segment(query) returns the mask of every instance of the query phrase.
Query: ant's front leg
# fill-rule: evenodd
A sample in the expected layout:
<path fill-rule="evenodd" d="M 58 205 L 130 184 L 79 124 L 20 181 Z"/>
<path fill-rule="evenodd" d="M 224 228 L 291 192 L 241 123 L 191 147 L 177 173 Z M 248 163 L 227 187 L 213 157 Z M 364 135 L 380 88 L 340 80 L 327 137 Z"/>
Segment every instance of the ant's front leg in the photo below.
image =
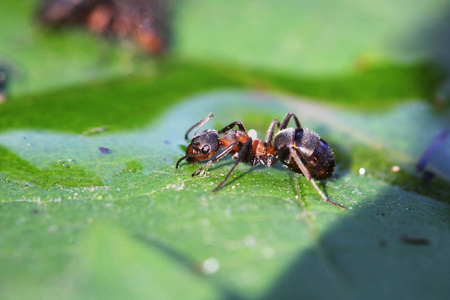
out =
<path fill-rule="evenodd" d="M 238 141 L 231 144 L 227 147 L 219 154 L 213 159 L 209 161 L 204 165 L 200 168 L 195 171 L 192 175 L 193 176 L 197 175 L 205 169 L 209 167 L 212 163 L 216 162 L 222 159 L 230 152 L 231 152 L 236 145 L 241 146 L 242 146 L 242 143 Z"/>
<path fill-rule="evenodd" d="M 238 126 L 239 130 L 246 132 L 245 128 L 242 122 L 238 121 L 237 121 L 235 122 L 234 122 L 223 128 L 222 130 L 218 131 L 218 133 L 224 133 L 226 132 L 235 126 Z"/>
<path fill-rule="evenodd" d="M 281 130 L 286 129 L 289 122 L 292 116 L 293 118 L 294 116 L 294 120 L 296 124 L 296 129 L 300 129 L 302 128 L 300 123 L 296 115 L 291 111 L 289 111 L 281 123 L 279 130 Z"/>
<path fill-rule="evenodd" d="M 227 181 L 231 174 L 237 166 L 241 160 L 242 158 L 246 153 L 245 153 L 248 146 L 250 145 L 251 148 L 252 144 L 252 139 L 250 138 L 249 137 L 240 150 L 237 157 L 236 156 L 235 162 L 233 166 L 223 181 L 215 188 L 210 192 L 215 192 Z"/>

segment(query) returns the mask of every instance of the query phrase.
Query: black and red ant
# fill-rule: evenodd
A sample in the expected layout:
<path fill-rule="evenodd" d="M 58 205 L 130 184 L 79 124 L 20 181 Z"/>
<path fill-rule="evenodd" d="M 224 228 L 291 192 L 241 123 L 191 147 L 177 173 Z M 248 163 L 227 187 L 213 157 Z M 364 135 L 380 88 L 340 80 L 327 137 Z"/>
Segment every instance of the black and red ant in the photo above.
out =
<path fill-rule="evenodd" d="M 192 176 L 197 175 L 212 164 L 224 158 L 227 154 L 231 154 L 235 160 L 233 166 L 225 178 L 212 192 L 216 192 L 228 179 L 233 171 L 240 162 L 254 166 L 262 163 L 269 167 L 275 165 L 279 160 L 291 170 L 304 175 L 308 179 L 320 195 L 325 201 L 344 209 L 343 205 L 333 202 L 320 190 L 315 181 L 331 178 L 335 168 L 335 161 L 331 147 L 314 132 L 308 129 L 302 128 L 298 119 L 294 113 L 290 110 L 281 123 L 275 118 L 268 128 L 265 141 L 249 136 L 243 124 L 239 121 L 233 122 L 219 131 L 213 130 L 206 130 L 197 135 L 198 130 L 215 115 L 211 114 L 192 126 L 185 134 L 187 141 L 189 132 L 195 128 L 194 135 L 186 151 L 186 155 L 180 158 L 176 164 L 176 169 L 185 158 L 190 163 L 200 162 L 213 158 L 200 168 L 195 171 Z M 296 128 L 286 128 L 292 116 L 296 124 Z M 276 125 L 279 129 L 277 133 L 273 138 Z M 224 149 L 215 157 L 220 148 Z M 232 130 L 236 125 L 239 130 Z M 218 134 L 223 134 L 220 138 Z"/>

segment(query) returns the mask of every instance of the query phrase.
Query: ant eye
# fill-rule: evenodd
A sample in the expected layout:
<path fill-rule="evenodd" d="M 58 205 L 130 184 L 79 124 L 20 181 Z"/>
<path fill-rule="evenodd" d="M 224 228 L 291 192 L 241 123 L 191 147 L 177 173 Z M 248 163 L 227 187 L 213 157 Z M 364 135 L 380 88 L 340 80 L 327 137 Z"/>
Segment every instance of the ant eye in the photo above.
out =
<path fill-rule="evenodd" d="M 210 147 L 211 146 L 207 145 L 202 148 L 202 152 L 203 154 L 207 154 L 209 152 L 210 148 Z"/>

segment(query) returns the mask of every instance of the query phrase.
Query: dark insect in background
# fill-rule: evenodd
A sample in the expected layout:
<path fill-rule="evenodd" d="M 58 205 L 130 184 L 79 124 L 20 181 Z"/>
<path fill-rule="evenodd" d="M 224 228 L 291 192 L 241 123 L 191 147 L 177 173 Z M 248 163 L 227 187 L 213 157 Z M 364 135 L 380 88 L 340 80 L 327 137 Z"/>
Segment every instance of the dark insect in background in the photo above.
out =
<path fill-rule="evenodd" d="M 264 141 L 251 136 L 247 133 L 243 124 L 239 121 L 233 122 L 219 131 L 208 129 L 197 135 L 198 130 L 213 117 L 212 113 L 189 128 L 185 135 L 186 140 L 191 130 L 195 129 L 193 137 L 186 151 L 186 155 L 180 158 L 176 164 L 176 169 L 185 158 L 190 164 L 210 159 L 205 165 L 195 171 L 192 176 L 197 175 L 212 164 L 224 158 L 227 154 L 231 154 L 236 161 L 225 178 L 212 192 L 216 192 L 223 185 L 240 162 L 251 166 L 255 166 L 261 163 L 269 167 L 275 165 L 279 160 L 291 170 L 304 175 L 312 184 L 316 190 L 324 200 L 343 209 L 346 207 L 332 201 L 320 190 L 315 181 L 327 179 L 332 176 L 335 168 L 335 162 L 333 152 L 330 146 L 314 132 L 308 129 L 302 128 L 298 119 L 294 113 L 289 111 L 281 123 L 275 118 L 269 127 Z M 296 128 L 286 128 L 292 117 L 295 122 Z M 274 138 L 275 127 L 278 127 L 278 131 Z M 237 125 L 238 130 L 231 129 Z M 218 155 L 219 149 L 224 149 Z"/>
<path fill-rule="evenodd" d="M 168 49 L 170 42 L 170 26 L 169 1 L 165 0 L 44 0 L 41 5 L 38 12 L 38 17 L 41 23 L 52 28 L 57 28 L 68 26 L 80 25 L 85 27 L 92 32 L 109 37 L 116 37 L 120 39 L 126 38 L 130 38 L 142 49 L 146 52 L 152 54 L 159 54 L 164 53 Z"/>
<path fill-rule="evenodd" d="M 0 65 L 0 103 L 4 102 L 6 99 L 7 95 L 8 83 L 8 79 L 9 73 L 6 67 Z"/>

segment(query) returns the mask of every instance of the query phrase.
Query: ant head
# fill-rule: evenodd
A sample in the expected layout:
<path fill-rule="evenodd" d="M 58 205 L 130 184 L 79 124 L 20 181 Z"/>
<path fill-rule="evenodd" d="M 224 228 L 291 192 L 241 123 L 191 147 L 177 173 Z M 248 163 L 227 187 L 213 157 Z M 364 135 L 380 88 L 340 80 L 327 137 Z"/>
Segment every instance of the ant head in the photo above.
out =
<path fill-rule="evenodd" d="M 219 137 L 217 131 L 213 130 L 205 130 L 200 134 L 194 137 L 188 147 L 186 153 L 186 158 L 188 162 L 193 163 L 206 160 L 212 157 L 218 152 L 219 148 Z"/>
<path fill-rule="evenodd" d="M 207 117 L 193 125 L 186 133 L 185 138 L 187 139 L 190 131 L 195 128 L 194 135 L 186 151 L 186 155 L 182 157 L 178 160 L 176 164 L 177 169 L 180 163 L 185 159 L 190 163 L 194 163 L 206 160 L 214 156 L 218 152 L 219 148 L 219 139 L 218 132 L 214 130 L 206 130 L 197 135 L 198 129 L 202 126 L 209 120 L 214 116 L 211 112 Z"/>

